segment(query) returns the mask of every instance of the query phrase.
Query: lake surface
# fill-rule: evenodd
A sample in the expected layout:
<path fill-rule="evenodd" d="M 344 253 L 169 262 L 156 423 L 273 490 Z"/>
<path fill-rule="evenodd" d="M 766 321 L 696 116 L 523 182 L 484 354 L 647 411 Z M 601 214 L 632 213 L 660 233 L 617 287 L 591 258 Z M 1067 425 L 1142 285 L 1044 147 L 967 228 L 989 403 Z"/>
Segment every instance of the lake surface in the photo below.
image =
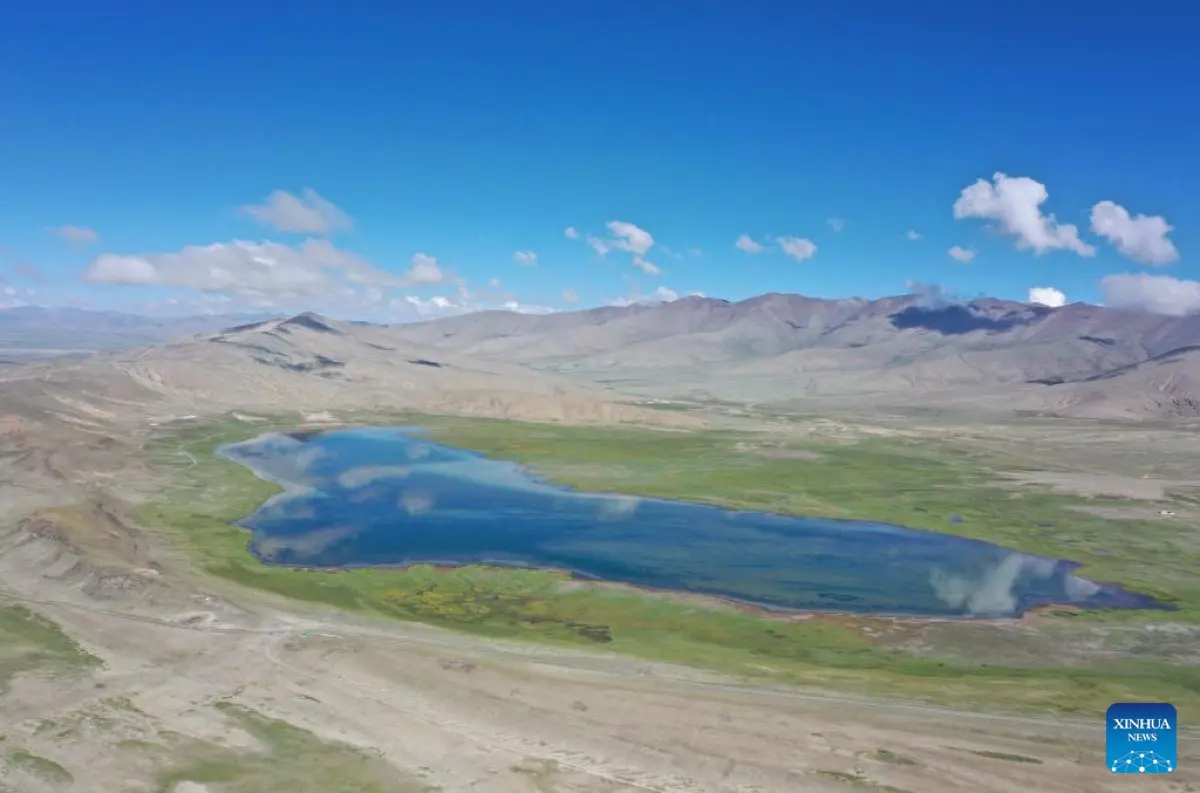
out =
<path fill-rule="evenodd" d="M 1015 616 L 1030 608 L 1052 603 L 1085 607 L 1155 607 L 1153 599 L 1110 585 L 1097 585 L 1074 574 L 1072 562 L 1026 555 L 983 542 L 884 524 L 732 511 L 705 505 L 575 491 L 545 482 L 516 464 L 433 443 L 416 428 L 370 428 L 317 433 L 271 434 L 220 449 L 221 454 L 286 487 L 239 524 L 251 531 L 250 550 L 264 562 L 305 567 L 396 566 L 424 563 L 463 565 L 481 563 L 570 570 L 579 576 L 727 598 L 774 608 L 892 614 L 963 616 Z"/>

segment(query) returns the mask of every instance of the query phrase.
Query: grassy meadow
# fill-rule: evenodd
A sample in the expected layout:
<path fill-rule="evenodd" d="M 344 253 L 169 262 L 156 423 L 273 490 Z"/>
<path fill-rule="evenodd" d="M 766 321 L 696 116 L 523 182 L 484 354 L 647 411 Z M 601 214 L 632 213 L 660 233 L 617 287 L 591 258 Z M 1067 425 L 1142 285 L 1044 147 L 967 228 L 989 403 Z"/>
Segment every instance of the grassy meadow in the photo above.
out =
<path fill-rule="evenodd" d="M 582 645 L 779 681 L 990 707 L 1094 713 L 1121 699 L 1156 699 L 1200 705 L 1200 669 L 1156 661 L 1150 654 L 1108 656 L 1100 663 L 1074 657 L 1048 667 L 1044 659 L 1056 658 L 1053 640 L 1031 652 L 1036 662 L 997 662 L 992 654 L 1012 639 L 1002 628 L 968 648 L 940 654 L 936 646 L 917 652 L 877 641 L 869 618 L 819 618 L 787 623 L 738 611 L 601 587 L 569 587 L 558 573 L 484 568 L 316 571 L 263 565 L 248 552 L 246 532 L 232 525 L 279 489 L 212 453 L 221 444 L 253 437 L 266 425 L 232 421 L 167 428 L 146 448 L 145 461 L 171 475 L 171 484 L 140 513 L 140 522 L 185 547 L 202 570 L 232 582 L 305 601 L 422 622 L 490 636 Z M 1081 498 L 999 487 L 996 474 L 1003 462 L 966 450 L 895 439 L 868 440 L 850 444 L 789 444 L 787 449 L 765 449 L 765 436 L 730 432 L 675 433 L 625 428 L 584 428 L 408 415 L 373 418 L 371 422 L 427 426 L 434 440 L 526 464 L 557 482 L 582 489 L 696 501 L 738 508 L 883 521 L 986 540 L 1020 550 L 1082 561 L 1085 576 L 1147 592 L 1178 608 L 1172 612 L 1116 612 L 1049 619 L 1062 630 L 1097 629 L 1151 618 L 1196 622 L 1200 616 L 1200 583 L 1194 573 L 1200 554 L 1178 524 L 1108 520 L 1066 508 L 1086 502 Z"/>
<path fill-rule="evenodd" d="M 0 696 L 4 693 L 12 677 L 20 672 L 83 669 L 99 666 L 101 662 L 70 639 L 56 624 L 20 605 L 8 605 L 0 600 Z"/>

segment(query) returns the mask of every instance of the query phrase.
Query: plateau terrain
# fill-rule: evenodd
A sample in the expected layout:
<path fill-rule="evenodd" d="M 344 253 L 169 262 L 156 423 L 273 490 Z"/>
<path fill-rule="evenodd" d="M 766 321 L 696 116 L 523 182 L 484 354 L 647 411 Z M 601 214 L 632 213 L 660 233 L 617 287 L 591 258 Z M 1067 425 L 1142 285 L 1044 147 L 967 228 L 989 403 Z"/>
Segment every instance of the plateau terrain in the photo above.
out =
<path fill-rule="evenodd" d="M 102 343 L 24 341 L 0 312 L 0 344 L 80 350 L 79 356 L 0 367 L 0 790 L 6 793 L 328 791 L 768 793 L 863 791 L 882 793 L 1101 793 L 1129 788 L 1105 769 L 1103 711 L 1111 701 L 1171 700 L 1181 712 L 1179 768 L 1163 790 L 1196 790 L 1200 747 L 1187 716 L 1200 710 L 1200 317 L 1158 317 L 1077 304 L 1055 309 L 984 299 L 961 303 L 926 294 L 840 302 L 774 294 L 736 303 L 708 298 L 540 315 L 489 311 L 405 326 L 344 321 L 313 313 L 149 328 L 129 320 Z M 767 609 L 702 593 L 572 577 L 560 570 L 428 563 L 402 568 L 280 566 L 236 524 L 288 490 L 217 452 L 265 434 L 419 425 L 437 442 L 526 466 L 553 483 L 618 499 L 680 500 L 729 509 L 902 525 L 1079 563 L 1079 576 L 1153 598 L 1162 608 L 1095 609 L 1054 604 L 1017 617 L 936 617 Z M 1014 582 L 1002 564 L 944 594 L 960 605 L 1011 594 Z M 421 506 L 401 493 L 397 520 Z M 314 530 L 306 538 L 329 543 L 337 533 Z"/>

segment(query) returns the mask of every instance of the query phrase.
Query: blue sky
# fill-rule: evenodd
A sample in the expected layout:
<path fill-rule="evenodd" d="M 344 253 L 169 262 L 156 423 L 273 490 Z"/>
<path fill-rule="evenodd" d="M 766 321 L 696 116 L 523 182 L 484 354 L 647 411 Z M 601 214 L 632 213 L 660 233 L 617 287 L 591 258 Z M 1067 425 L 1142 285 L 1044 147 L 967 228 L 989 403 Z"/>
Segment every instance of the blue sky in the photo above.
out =
<path fill-rule="evenodd" d="M 43 0 L 5 10 L 0 50 L 0 300 L 158 311 L 316 308 L 340 315 L 394 318 L 504 304 L 560 309 L 691 292 L 736 299 L 768 291 L 869 298 L 909 291 L 913 282 L 936 284 L 955 295 L 1030 299 L 1029 291 L 1169 313 L 1200 311 L 1198 153 L 1200 56 L 1191 40 L 1200 12 L 1185 4 L 1047 3 L 848 2 L 836 4 L 692 1 L 351 3 Z M 514 261 L 517 251 L 536 252 L 536 263 Z"/>

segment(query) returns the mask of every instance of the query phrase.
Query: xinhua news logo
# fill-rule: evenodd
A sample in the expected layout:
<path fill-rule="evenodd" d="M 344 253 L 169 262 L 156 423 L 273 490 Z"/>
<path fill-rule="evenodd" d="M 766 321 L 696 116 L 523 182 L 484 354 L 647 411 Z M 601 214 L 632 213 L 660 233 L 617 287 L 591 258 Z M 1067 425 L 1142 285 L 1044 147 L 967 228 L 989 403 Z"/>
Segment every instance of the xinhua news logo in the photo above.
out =
<path fill-rule="evenodd" d="M 1174 772 L 1177 766 L 1177 712 L 1175 706 L 1165 703 L 1115 703 L 1109 707 L 1106 716 L 1106 746 L 1107 764 L 1110 772 L 1120 774 L 1161 774 Z"/>

